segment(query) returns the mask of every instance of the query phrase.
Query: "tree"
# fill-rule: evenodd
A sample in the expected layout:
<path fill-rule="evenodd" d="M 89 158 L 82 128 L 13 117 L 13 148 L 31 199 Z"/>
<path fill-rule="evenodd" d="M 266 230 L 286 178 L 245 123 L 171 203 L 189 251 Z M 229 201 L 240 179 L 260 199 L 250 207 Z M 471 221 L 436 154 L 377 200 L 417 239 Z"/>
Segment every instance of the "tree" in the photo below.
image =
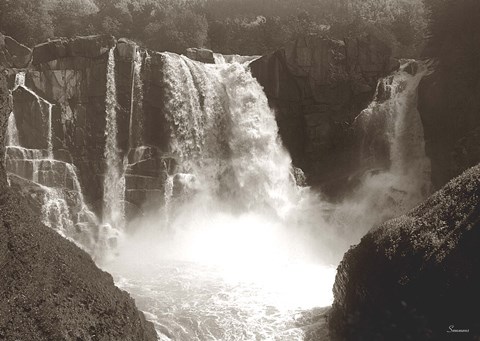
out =
<path fill-rule="evenodd" d="M 42 0 L 0 0 L 0 30 L 6 34 L 11 36 L 20 42 L 31 46 L 46 40 L 53 35 L 54 28 L 51 16 L 48 11 L 48 4 Z"/>

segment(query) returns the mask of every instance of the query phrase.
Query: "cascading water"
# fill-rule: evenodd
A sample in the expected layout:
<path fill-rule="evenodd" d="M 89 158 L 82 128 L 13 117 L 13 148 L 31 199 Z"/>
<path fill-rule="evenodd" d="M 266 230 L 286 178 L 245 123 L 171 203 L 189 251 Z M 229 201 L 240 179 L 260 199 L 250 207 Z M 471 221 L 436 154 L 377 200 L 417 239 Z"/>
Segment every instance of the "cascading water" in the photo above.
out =
<path fill-rule="evenodd" d="M 9 146 L 19 146 L 19 142 L 18 131 L 17 127 L 14 112 L 13 114 L 13 110 L 9 116 L 7 129 L 7 133 L 8 137 L 7 144 Z"/>
<path fill-rule="evenodd" d="M 331 288 L 335 272 L 334 268 L 319 264 L 312 248 L 304 247 L 311 225 L 298 215 L 306 204 L 312 204 L 307 189 L 298 189 L 292 176 L 291 159 L 279 140 L 275 116 L 261 87 L 244 66 L 238 63 L 207 65 L 174 54 L 164 53 L 162 57 L 164 64 L 165 116 L 170 125 L 170 151 L 177 160 L 176 173 L 167 176 L 164 186 L 166 207 L 159 214 L 131 223 L 137 232 L 118 249 L 119 257 L 106 267 L 117 276 L 117 283 L 134 294 L 142 309 L 149 313 L 163 339 L 192 340 L 218 340 L 259 339 L 302 340 L 304 334 L 294 313 L 317 306 L 326 306 L 332 302 Z"/>
<path fill-rule="evenodd" d="M 108 58 L 107 71 L 106 98 L 105 102 L 106 106 L 106 124 L 105 133 L 106 139 L 104 155 L 106 162 L 106 169 L 104 181 L 103 198 L 103 224 L 109 224 L 113 229 L 122 230 L 125 224 L 124 217 L 124 208 L 125 180 L 121 168 L 123 168 L 123 161 L 120 160 L 120 152 L 117 145 L 117 98 L 115 78 L 115 58 L 113 47 L 109 52 Z"/>
<path fill-rule="evenodd" d="M 48 124 L 47 143 L 48 158 L 53 160 L 53 147 L 52 134 L 53 130 L 52 123 L 52 115 L 53 105 L 50 103 L 48 103 Z"/>
<path fill-rule="evenodd" d="M 11 94 L 20 87 L 33 96 L 42 110 L 42 103 L 46 103 L 48 110 L 48 116 L 42 115 L 47 124 L 47 149 L 28 149 L 20 146 L 14 112 L 10 115 L 8 125 L 8 144 L 6 156 L 6 164 L 9 177 L 15 176 L 21 179 L 33 182 L 34 186 L 28 186 L 36 193 L 32 196 L 38 200 L 41 207 L 42 222 L 89 252 L 94 256 L 102 250 L 106 249 L 104 243 L 99 243 L 99 237 L 95 235 L 94 230 L 98 225 L 98 221 L 95 215 L 88 207 L 85 202 L 76 169 L 72 164 L 61 161 L 54 160 L 53 151 L 53 141 L 52 116 L 53 104 L 42 98 L 25 85 L 25 72 L 20 72 L 16 74 L 15 85 Z"/>
<path fill-rule="evenodd" d="M 363 131 L 362 159 L 366 160 L 387 158 L 388 164 L 386 168 L 376 168 L 366 172 L 360 180 L 360 184 L 343 203 L 337 206 L 333 215 L 333 224 L 345 229 L 345 234 L 353 237 L 352 242 L 358 242 L 363 235 L 369 228 L 386 220 L 402 214 L 412 208 L 426 198 L 431 193 L 430 166 L 430 161 L 425 153 L 425 148 L 423 128 L 417 106 L 417 97 L 418 86 L 421 80 L 429 72 L 427 63 L 411 61 L 404 61 L 399 71 L 379 81 L 374 101 L 356 119 L 356 126 Z M 379 139 L 386 145 L 387 155 L 380 155 L 378 144 L 366 141 L 373 138 Z"/>
<path fill-rule="evenodd" d="M 129 127 L 129 147 L 134 148 L 143 145 L 143 129 L 144 124 L 143 101 L 143 86 L 142 71 L 144 71 L 144 65 L 148 65 L 150 57 L 146 51 L 145 64 L 142 61 L 142 56 L 139 50 L 137 52 L 133 64 L 133 72 L 131 100 L 131 109 Z"/>

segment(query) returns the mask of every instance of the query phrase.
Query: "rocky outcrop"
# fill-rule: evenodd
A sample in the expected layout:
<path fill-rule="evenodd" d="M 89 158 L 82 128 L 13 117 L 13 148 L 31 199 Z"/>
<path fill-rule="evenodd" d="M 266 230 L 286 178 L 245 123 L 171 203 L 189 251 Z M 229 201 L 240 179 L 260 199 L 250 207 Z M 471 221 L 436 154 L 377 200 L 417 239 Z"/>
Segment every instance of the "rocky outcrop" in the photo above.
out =
<path fill-rule="evenodd" d="M 367 234 L 358 245 L 346 253 L 338 269 L 334 290 L 335 300 L 329 318 L 329 324 L 333 340 L 442 340 L 454 336 L 464 336 L 471 340 L 480 339 L 480 323 L 478 316 L 480 301 L 480 256 L 478 249 L 480 242 L 480 165 L 470 169 L 452 181 L 422 204 L 407 214 L 387 222 Z M 450 334 L 452 330 L 469 330 L 461 335 Z"/>
<path fill-rule="evenodd" d="M 127 178 L 126 200 L 129 212 L 141 213 L 146 200 L 155 196 L 159 201 L 163 196 L 164 163 L 159 150 L 165 150 L 169 132 L 161 132 L 162 119 L 158 109 L 163 107 L 158 95 L 161 91 L 161 71 L 162 65 L 160 55 L 155 54 L 150 58 L 145 51 L 141 51 L 135 43 L 126 39 L 115 40 L 112 36 L 89 36 L 70 39 L 57 39 L 35 46 L 32 53 L 33 59 L 28 69 L 18 70 L 11 68 L 11 64 L 5 64 L 9 69 L 9 87 L 13 90 L 15 75 L 18 71 L 26 72 L 26 86 L 41 98 L 19 86 L 13 93 L 14 103 L 14 112 L 19 134 L 20 145 L 25 148 L 47 150 L 48 122 L 48 102 L 52 104 L 52 124 L 53 150 L 55 158 L 75 165 L 86 200 L 99 216 L 101 214 L 103 187 L 105 136 L 105 103 L 108 51 L 115 48 L 115 74 L 117 97 L 118 146 L 120 150 L 121 157 L 133 162 L 132 158 L 128 158 L 129 152 L 135 153 L 135 148 L 146 145 L 158 151 L 142 155 L 141 166 L 132 164 L 126 166 Z M 143 131 L 129 132 L 132 127 L 142 127 Z M 143 62 L 140 70 L 135 69 L 137 62 Z M 130 121 L 142 118 L 142 124 Z M 152 178 L 145 179 L 145 172 Z"/>
<path fill-rule="evenodd" d="M 354 119 L 372 100 L 378 79 L 398 68 L 399 62 L 392 59 L 389 47 L 383 43 L 371 37 L 337 41 L 321 37 L 311 36 L 299 39 L 282 49 L 253 61 L 250 65 L 253 74 L 264 88 L 271 105 L 276 111 L 281 138 L 292 156 L 294 164 L 305 171 L 309 184 L 321 184 L 326 190 L 333 185 L 344 181 L 350 173 L 353 166 L 352 161 L 357 151 L 351 125 Z"/>
<path fill-rule="evenodd" d="M 425 134 L 426 152 L 432 162 L 432 180 L 436 188 L 440 188 L 450 179 L 458 175 L 466 169 L 480 162 L 480 64 L 471 50 L 455 46 L 455 42 L 450 42 L 448 49 L 444 51 L 444 55 L 432 74 L 423 79 L 419 87 L 419 109 L 423 123 Z"/>
<path fill-rule="evenodd" d="M 147 341 L 156 340 L 156 333 L 151 323 L 146 321 L 142 313 L 138 311 L 132 298 L 125 292 L 116 287 L 111 276 L 96 267 L 90 256 L 52 230 L 40 224 L 35 216 L 29 213 L 29 205 L 17 195 L 9 191 L 0 193 L 0 302 L 0 340 L 116 340 Z"/>
<path fill-rule="evenodd" d="M 5 36 L 0 33 L 0 65 L 11 68 L 24 68 L 28 66 L 31 60 L 32 56 L 32 52 L 29 48 L 24 45 L 19 43 L 15 40 L 9 36 Z"/>
<path fill-rule="evenodd" d="M 8 120 L 11 110 L 11 104 L 9 95 L 9 91 L 7 85 L 7 81 L 4 73 L 0 65 L 0 193 L 4 191 L 7 185 L 7 179 L 5 167 L 5 151 L 6 135 Z"/>
<path fill-rule="evenodd" d="M 186 56 L 191 59 L 205 63 L 209 63 L 214 64 L 215 62 L 214 56 L 212 51 L 207 49 L 201 48 L 188 48 L 186 51 Z"/>
<path fill-rule="evenodd" d="M 116 287 L 111 276 L 96 267 L 90 256 L 73 244 L 39 222 L 40 209 L 31 211 L 39 205 L 31 201 L 35 201 L 34 186 L 29 189 L 27 185 L 17 187 L 14 180 L 12 189 L 7 189 L 7 179 L 4 168 L 7 122 L 11 109 L 6 79 L 2 71 L 0 75 L 0 166 L 0 303 L 0 339 L 8 341 L 19 340 L 143 340 L 156 340 L 156 333 L 151 323 L 146 321 L 142 313 L 138 311 L 132 298 L 126 293 Z M 52 161 L 52 168 L 38 175 L 46 179 L 55 174 L 54 169 L 59 162 Z M 17 165 L 27 174 L 31 170 L 28 164 Z M 26 191 L 30 193 L 25 198 L 21 195 Z M 37 185 L 37 190 L 41 196 L 42 189 Z"/>

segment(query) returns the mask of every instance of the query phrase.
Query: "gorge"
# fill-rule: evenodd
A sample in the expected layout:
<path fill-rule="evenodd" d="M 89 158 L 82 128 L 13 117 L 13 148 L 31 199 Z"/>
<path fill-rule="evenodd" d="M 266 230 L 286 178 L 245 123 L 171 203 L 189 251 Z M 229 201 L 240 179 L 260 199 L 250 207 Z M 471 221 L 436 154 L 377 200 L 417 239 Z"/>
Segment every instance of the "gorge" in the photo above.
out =
<path fill-rule="evenodd" d="M 224 56 L 203 50 L 180 55 L 142 49 L 131 41 L 107 36 L 92 36 L 53 40 L 36 46 L 22 65 L 4 62 L 1 146 L 5 153 L 5 178 L 12 190 L 21 193 L 23 204 L 46 225 L 90 254 L 99 266 L 113 274 L 117 286 L 128 291 L 153 325 L 160 340 L 232 340 L 275 339 L 282 340 L 327 339 L 326 309 L 333 302 L 332 285 L 336 299 L 329 323 L 334 338 L 355 339 L 346 332 L 345 321 L 350 319 L 349 298 L 356 297 L 348 283 L 366 283 L 363 277 L 357 278 L 355 253 L 372 239 L 383 245 L 379 232 L 366 232 L 390 219 L 403 215 L 429 197 L 442 183 L 430 177 L 438 172 L 436 155 L 424 146 L 431 128 L 418 108 L 418 86 L 435 71 L 434 65 L 425 61 L 394 60 L 387 46 L 373 38 L 338 41 L 320 37 L 303 38 L 269 55 L 247 58 Z M 468 189 L 461 194 L 472 198 L 466 211 L 475 212 L 478 169 L 473 168 L 455 183 Z M 140 313 L 131 311 L 136 340 L 152 339 L 152 329 Z M 357 250 L 349 250 L 336 275 L 335 269 L 350 246 L 367 234 Z M 476 213 L 468 213 L 467 226 L 478 227 Z M 351 304 L 369 321 L 360 299 Z M 4 56 L 11 56 L 7 45 L 1 47 Z M 417 215 L 430 201 L 412 211 Z M 376 285 L 367 282 L 365 292 Z"/>

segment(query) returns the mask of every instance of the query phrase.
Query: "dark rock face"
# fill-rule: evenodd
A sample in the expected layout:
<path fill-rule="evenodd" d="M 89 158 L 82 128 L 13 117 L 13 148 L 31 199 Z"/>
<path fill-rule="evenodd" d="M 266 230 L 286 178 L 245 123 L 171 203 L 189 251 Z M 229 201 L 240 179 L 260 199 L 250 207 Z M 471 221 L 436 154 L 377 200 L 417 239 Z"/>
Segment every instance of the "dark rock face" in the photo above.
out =
<path fill-rule="evenodd" d="M 156 334 L 153 327 L 136 308 L 133 299 L 126 293 L 115 287 L 112 277 L 96 267 L 90 256 L 52 230 L 42 225 L 28 210 L 29 205 L 9 190 L 0 194 L 0 285 L 0 339 L 5 340 L 116 340 L 146 341 L 156 340 Z"/>
<path fill-rule="evenodd" d="M 0 75 L 0 157 L 1 161 L 0 172 L 0 299 L 0 339 L 9 341 L 18 340 L 143 340 L 148 341 L 157 339 L 153 325 L 145 320 L 143 314 L 136 309 L 133 299 L 126 293 L 116 287 L 111 276 L 97 268 L 89 255 L 54 231 L 39 223 L 39 204 L 36 200 L 41 195 L 42 189 L 38 186 L 29 188 L 28 181 L 18 177 L 13 178 L 25 182 L 18 187 L 13 180 L 13 189 L 7 189 L 7 179 L 4 166 L 5 154 L 5 141 L 8 117 L 12 109 L 5 75 L 1 70 Z M 16 165 L 28 174 L 30 169 L 28 164 Z M 46 171 L 41 177 L 46 176 L 45 180 L 55 172 Z M 25 198 L 20 195 L 29 193 Z M 31 210 L 37 208 L 36 212 Z"/>
<path fill-rule="evenodd" d="M 436 188 L 443 186 L 448 180 L 480 162 L 480 62 L 469 59 L 471 52 L 449 46 L 447 59 L 437 66 L 435 72 L 423 79 L 419 88 L 419 109 L 423 123 L 425 134 L 426 152 L 432 162 L 432 181 Z"/>
<path fill-rule="evenodd" d="M 351 126 L 352 121 L 371 101 L 375 91 L 377 80 L 398 68 L 399 63 L 391 58 L 391 51 L 387 46 L 371 37 L 336 41 L 320 37 L 308 37 L 296 41 L 282 49 L 253 61 L 250 65 L 253 74 L 264 88 L 271 106 L 276 110 L 280 133 L 283 141 L 292 156 L 294 164 L 305 171 L 309 184 L 321 184 L 328 190 L 329 185 L 345 179 L 350 173 L 357 149 Z"/>
<path fill-rule="evenodd" d="M 48 121 L 48 106 L 43 99 L 53 104 L 52 114 L 53 146 L 55 158 L 74 164 L 78 170 L 79 178 L 86 200 L 99 215 L 102 204 L 103 188 L 105 133 L 105 104 L 107 60 L 109 50 L 115 48 L 115 71 L 117 98 L 118 145 L 122 158 L 127 158 L 129 150 L 145 145 L 155 148 L 165 150 L 169 132 L 161 133 L 162 119 L 158 109 L 163 107 L 161 100 L 161 70 L 163 65 L 159 55 L 148 58 L 145 52 L 139 53 L 144 65 L 139 75 L 143 89 L 138 90 L 134 73 L 135 61 L 139 50 L 136 44 L 126 39 L 115 40 L 112 36 L 90 36 L 71 39 L 52 40 L 34 47 L 32 64 L 26 71 L 26 86 L 40 96 L 40 100 L 21 87 L 13 92 L 15 117 L 19 133 L 19 139 L 22 147 L 34 149 L 47 149 Z M 141 212 L 147 199 L 155 196 L 159 201 L 163 196 L 163 189 L 164 164 L 161 159 L 161 153 L 157 151 L 143 155 L 142 166 L 134 165 L 126 166 L 127 178 L 126 200 L 131 212 Z M 129 136 L 132 119 L 145 119 L 145 125 L 134 122 L 133 127 L 145 126 L 144 131 L 134 131 L 135 139 Z M 139 103 L 132 103 L 132 96 L 136 96 L 138 91 L 146 92 L 144 97 L 134 99 Z M 9 72 L 9 87 L 13 88 L 14 72 Z M 150 179 L 145 179 L 145 172 L 149 173 Z"/>
<path fill-rule="evenodd" d="M 5 36 L 0 33 L 0 64 L 6 67 L 15 68 L 26 68 L 29 64 L 32 58 L 32 51 L 27 47 L 19 43 L 15 40 L 9 36 Z"/>
<path fill-rule="evenodd" d="M 9 99 L 9 91 L 7 85 L 7 80 L 0 65 L 0 192 L 4 191 L 7 185 L 7 179 L 5 167 L 5 151 L 6 135 L 8 120 L 11 110 L 11 103 Z"/>
<path fill-rule="evenodd" d="M 480 304 L 480 255 L 477 248 L 480 243 L 480 165 L 468 170 L 409 213 L 385 223 L 367 234 L 359 245 L 347 252 L 339 267 L 334 288 L 335 299 L 330 316 L 329 324 L 334 340 L 436 340 L 451 339 L 452 335 L 446 332 L 452 329 L 469 329 L 469 333 L 461 335 L 472 341 L 480 338 L 480 323 L 477 312 Z"/>

